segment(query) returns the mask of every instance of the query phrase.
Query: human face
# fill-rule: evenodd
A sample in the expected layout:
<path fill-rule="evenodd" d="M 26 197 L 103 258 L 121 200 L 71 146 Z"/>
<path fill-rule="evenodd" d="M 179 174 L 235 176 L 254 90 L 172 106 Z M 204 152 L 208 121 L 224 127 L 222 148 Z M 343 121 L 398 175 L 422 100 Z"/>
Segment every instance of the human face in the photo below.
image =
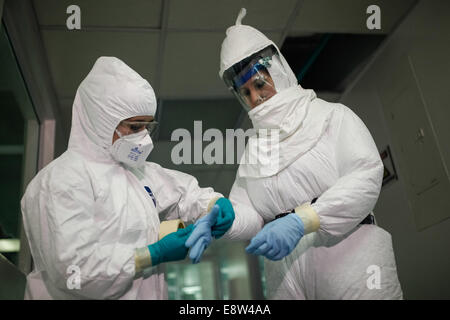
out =
<path fill-rule="evenodd" d="M 134 117 L 128 118 L 120 122 L 118 126 L 116 128 L 121 134 L 123 136 L 136 133 L 146 129 L 146 128 L 148 124 L 149 123 L 154 120 L 154 116 L 138 116 Z M 114 144 L 115 141 L 120 138 L 115 129 L 112 142 Z"/>
<path fill-rule="evenodd" d="M 252 109 L 270 98 L 276 94 L 276 91 L 274 83 L 268 72 L 265 70 L 260 70 L 238 89 L 237 91 L 240 96 L 248 106 Z"/>

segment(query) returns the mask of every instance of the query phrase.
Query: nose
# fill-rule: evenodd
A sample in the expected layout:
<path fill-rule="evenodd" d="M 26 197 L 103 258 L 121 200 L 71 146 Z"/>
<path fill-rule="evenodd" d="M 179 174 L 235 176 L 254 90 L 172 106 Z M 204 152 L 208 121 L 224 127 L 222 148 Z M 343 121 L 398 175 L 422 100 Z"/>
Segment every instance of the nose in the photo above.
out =
<path fill-rule="evenodd" d="M 259 91 L 257 90 L 252 89 L 251 91 L 250 89 L 250 107 L 253 108 L 262 103 L 264 100 Z"/>

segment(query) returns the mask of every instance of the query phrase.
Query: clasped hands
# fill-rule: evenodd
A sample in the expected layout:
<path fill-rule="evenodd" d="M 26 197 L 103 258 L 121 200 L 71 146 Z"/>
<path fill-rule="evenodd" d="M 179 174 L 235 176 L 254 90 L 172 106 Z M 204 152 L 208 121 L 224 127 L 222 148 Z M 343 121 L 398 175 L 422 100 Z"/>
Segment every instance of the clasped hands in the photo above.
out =
<path fill-rule="evenodd" d="M 262 255 L 271 260 L 275 261 L 280 260 L 291 253 L 297 244 L 303 236 L 305 232 L 303 220 L 294 212 L 275 220 L 265 225 L 263 229 L 253 238 L 245 251 L 250 254 Z M 209 214 L 198 220 L 192 233 L 186 242 L 186 246 L 191 248 L 189 256 L 193 263 L 199 263 L 204 250 L 207 248 L 212 240 L 212 235 L 218 238 L 217 232 L 214 228 L 215 223 L 221 208 L 216 204 Z M 220 236 L 229 228 L 228 226 Z M 233 211 L 231 204 L 229 205 Z"/>
<path fill-rule="evenodd" d="M 194 264 L 200 261 L 204 251 L 210 244 L 214 238 L 218 239 L 226 233 L 234 221 L 235 215 L 231 202 L 225 198 L 219 198 L 209 213 L 200 219 L 194 224 L 170 234 L 153 245 L 149 246 L 152 259 L 157 258 L 153 265 L 163 262 L 180 260 L 184 259 L 189 251 L 189 257 Z M 246 249 L 247 253 L 258 255 L 262 255 L 271 260 L 279 260 L 291 253 L 304 234 L 304 225 L 300 217 L 296 213 L 291 213 L 265 225 L 263 229 L 252 239 L 249 245 Z"/>

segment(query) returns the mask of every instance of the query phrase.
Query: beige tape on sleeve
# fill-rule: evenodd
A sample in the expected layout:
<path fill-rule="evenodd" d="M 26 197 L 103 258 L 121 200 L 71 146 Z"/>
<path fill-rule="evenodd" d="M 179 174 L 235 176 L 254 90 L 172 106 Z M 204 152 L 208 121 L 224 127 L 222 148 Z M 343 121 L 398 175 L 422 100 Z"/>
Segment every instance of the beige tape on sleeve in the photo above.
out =
<path fill-rule="evenodd" d="M 142 276 L 142 273 L 145 268 L 152 266 L 152 261 L 150 251 L 147 246 L 143 248 L 139 248 L 135 250 L 135 254 L 134 258 L 135 262 L 135 278 Z M 186 228 L 184 223 L 180 218 L 175 220 L 164 221 L 160 224 L 159 239 L 160 240 L 167 235 L 171 233 L 176 231 L 181 228 Z"/>
<path fill-rule="evenodd" d="M 201 213 L 201 214 L 197 219 L 197 220 L 207 215 L 211 210 L 217 201 L 218 200 L 222 197 L 220 196 L 219 196 L 212 198 L 209 202 L 207 208 L 205 212 Z"/>
<path fill-rule="evenodd" d="M 142 274 L 142 271 L 146 268 L 150 267 L 152 264 L 151 255 L 149 250 L 147 246 L 143 248 L 139 248 L 135 250 L 135 278 L 139 278 Z"/>
<path fill-rule="evenodd" d="M 208 203 L 206 214 L 209 213 L 217 201 L 218 200 L 222 197 L 217 196 L 219 197 L 216 197 L 210 200 L 209 205 Z"/>
<path fill-rule="evenodd" d="M 320 225 L 320 220 L 318 215 L 308 202 L 304 204 L 295 208 L 295 212 L 301 219 L 304 224 L 305 231 L 305 235 L 306 234 L 317 231 L 319 229 Z"/>
<path fill-rule="evenodd" d="M 185 228 L 185 226 L 184 222 L 180 219 L 175 219 L 177 220 L 173 220 L 163 221 L 160 225 L 159 236 L 159 240 L 160 240 L 170 233 L 175 232 L 179 229 L 181 229 Z"/>

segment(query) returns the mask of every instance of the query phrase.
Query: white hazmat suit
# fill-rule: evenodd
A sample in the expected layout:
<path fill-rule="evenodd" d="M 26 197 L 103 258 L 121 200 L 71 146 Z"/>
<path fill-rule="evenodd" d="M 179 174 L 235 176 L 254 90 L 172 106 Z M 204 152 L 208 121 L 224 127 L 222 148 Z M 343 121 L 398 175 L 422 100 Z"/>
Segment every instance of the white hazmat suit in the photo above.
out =
<path fill-rule="evenodd" d="M 138 116 L 154 116 L 156 109 L 156 99 L 152 88 L 148 82 L 119 59 L 111 57 L 100 57 L 78 88 L 74 102 L 72 124 L 68 150 L 40 171 L 28 186 L 21 202 L 24 224 L 34 262 L 34 269 L 27 277 L 26 299 L 167 299 L 167 288 L 164 278 L 164 267 L 159 265 L 145 269 L 142 277 L 137 277 L 135 270 L 135 251 L 157 241 L 161 220 L 180 218 L 188 223 L 207 213 L 208 204 L 222 195 L 214 192 L 211 188 L 199 188 L 196 178 L 183 173 L 163 168 L 156 163 L 146 162 L 144 166 L 134 169 L 126 168 L 113 159 L 109 151 L 114 131 L 121 120 Z M 79 277 L 78 288 L 73 282 L 74 277 Z"/>
<path fill-rule="evenodd" d="M 359 224 L 372 212 L 379 195 L 383 173 L 383 165 L 373 139 L 363 122 L 346 106 L 336 103 L 329 103 L 317 97 L 313 90 L 306 90 L 299 86 L 292 71 L 274 43 L 254 28 L 239 23 L 243 16 L 242 11 L 236 25 L 229 28 L 222 46 L 220 76 L 231 66 L 270 45 L 276 48 L 287 72 L 289 82 L 293 84 L 251 110 L 249 116 L 255 128 L 278 128 L 280 140 L 277 157 L 277 165 L 273 167 L 273 157 L 256 164 L 241 162 L 230 196 L 236 215 L 235 220 L 230 230 L 225 235 L 225 239 L 248 240 L 255 236 L 265 224 L 274 220 L 276 215 L 294 209 L 305 225 L 305 234 L 291 253 L 280 261 L 264 259 L 268 298 L 273 299 L 402 299 L 402 291 L 398 280 L 391 238 L 390 234 L 374 224 Z M 244 156 L 250 152 L 259 140 L 250 138 Z M 263 158 L 268 155 L 258 154 Z"/>

